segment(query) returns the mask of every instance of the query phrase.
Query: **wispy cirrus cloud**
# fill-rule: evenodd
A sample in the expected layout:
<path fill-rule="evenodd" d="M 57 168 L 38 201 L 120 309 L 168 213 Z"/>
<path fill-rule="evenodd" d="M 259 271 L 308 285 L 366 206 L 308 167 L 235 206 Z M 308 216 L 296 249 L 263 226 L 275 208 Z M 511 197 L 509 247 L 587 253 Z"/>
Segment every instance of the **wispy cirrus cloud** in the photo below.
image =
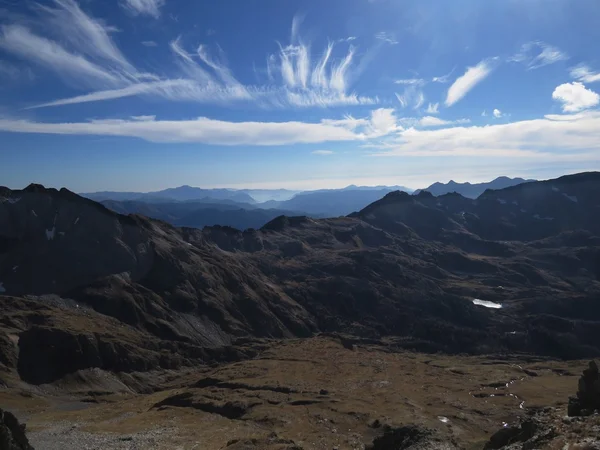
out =
<path fill-rule="evenodd" d="M 440 76 L 436 76 L 432 78 L 432 82 L 434 82 L 444 84 L 449 82 L 450 80 L 450 78 L 454 71 L 454 69 L 453 68 L 450 72 L 444 75 Z"/>
<path fill-rule="evenodd" d="M 151 40 L 145 40 L 147 41 L 142 41 L 141 44 L 147 47 L 157 47 L 158 45 L 155 41 Z"/>
<path fill-rule="evenodd" d="M 88 86 L 96 86 L 100 85 L 113 86 L 123 83 L 123 77 L 118 74 L 111 72 L 81 56 L 70 52 L 57 43 L 33 33 L 27 28 L 20 25 L 6 25 L 1 28 L 0 43 L 1 48 L 21 58 L 42 66 L 69 80 Z"/>
<path fill-rule="evenodd" d="M 521 47 L 520 51 L 508 59 L 509 62 L 516 62 L 525 64 L 528 70 L 533 70 L 552 64 L 569 59 L 569 56 L 558 48 L 541 41 L 533 41 L 525 44 Z"/>
<path fill-rule="evenodd" d="M 325 156 L 332 155 L 334 152 L 330 150 L 315 150 L 310 153 L 314 155 Z"/>
<path fill-rule="evenodd" d="M 348 90 L 357 74 L 356 57 L 356 48 L 350 44 L 340 58 L 334 58 L 335 43 L 331 42 L 322 50 L 317 58 L 311 58 L 311 47 L 303 41 L 299 34 L 301 19 L 296 15 L 292 24 L 290 44 L 284 46 L 279 43 L 279 51 L 267 57 L 267 73 L 271 82 L 281 82 L 284 100 L 295 106 L 328 106 L 370 104 L 376 103 L 377 99 L 357 95 Z"/>
<path fill-rule="evenodd" d="M 192 142 L 227 146 L 238 145 L 266 146 L 319 143 L 341 141 L 363 141 L 379 138 L 399 130 L 393 110 L 380 108 L 371 112 L 370 117 L 358 119 L 348 118 L 337 120 L 323 120 L 315 123 L 294 121 L 286 122 L 230 122 L 203 117 L 187 120 L 156 120 L 154 116 L 142 116 L 126 119 L 92 120 L 87 122 L 61 123 L 38 122 L 23 120 L 0 119 L 0 131 L 21 133 L 72 135 L 93 135 L 131 137 L 140 138 L 151 142 L 188 143 Z"/>
<path fill-rule="evenodd" d="M 429 114 L 438 114 L 439 112 L 439 103 L 429 103 L 428 108 L 427 106 L 426 113 Z"/>
<path fill-rule="evenodd" d="M 86 14 L 74 0 L 53 0 L 54 7 L 37 5 L 38 11 L 44 15 L 40 26 L 48 30 L 59 38 L 61 43 L 67 44 L 75 51 L 92 59 L 98 64 L 103 63 L 108 64 L 110 69 L 118 70 L 127 73 L 132 76 L 137 72 L 134 67 L 121 52 L 111 38 L 110 33 L 114 29 Z"/>
<path fill-rule="evenodd" d="M 425 97 L 424 93 L 419 84 L 408 84 L 404 90 L 401 94 L 395 92 L 395 95 L 402 108 L 409 108 L 418 109 L 423 105 L 425 101 Z"/>
<path fill-rule="evenodd" d="M 179 37 L 168 44 L 180 76 L 168 78 L 137 70 L 121 52 L 110 37 L 110 27 L 84 13 L 74 0 L 53 0 L 53 7 L 41 6 L 36 8 L 44 18 L 41 28 L 51 28 L 60 38 L 61 43 L 38 35 L 19 25 L 4 26 L 4 36 L 0 38 L 0 46 L 21 57 L 37 63 L 82 86 L 100 89 L 95 91 L 42 103 L 30 108 L 49 107 L 111 100 L 133 96 L 158 97 L 176 101 L 190 101 L 219 104 L 238 102 L 251 102 L 262 108 L 309 107 L 328 107 L 376 104 L 378 99 L 358 95 L 349 88 L 360 71 L 360 63 L 357 59 L 355 47 L 346 43 L 355 40 L 347 37 L 339 47 L 345 48 L 341 58 L 335 53 L 336 43 L 329 43 L 318 58 L 311 58 L 311 48 L 300 39 L 300 17 L 296 16 L 292 24 L 290 45 L 279 45 L 279 52 L 269 55 L 266 70 L 270 80 L 267 85 L 245 85 L 238 81 L 226 63 L 224 53 L 218 45 L 211 48 L 202 44 L 189 51 Z M 144 41 L 142 45 L 153 46 L 155 41 Z M 61 28 L 61 22 L 68 24 Z"/>
<path fill-rule="evenodd" d="M 468 119 L 445 120 L 432 116 L 424 116 L 419 120 L 418 125 L 422 127 L 437 127 L 446 126 L 469 123 L 471 121 Z"/>
<path fill-rule="evenodd" d="M 483 60 L 475 66 L 467 68 L 467 72 L 455 80 L 448 90 L 445 102 L 446 106 L 451 106 L 459 101 L 478 84 L 490 75 L 494 68 L 496 59 L 492 57 L 492 59 Z"/>
<path fill-rule="evenodd" d="M 600 95 L 592 90 L 588 89 L 580 82 L 574 82 L 572 83 L 565 83 L 556 87 L 552 95 L 552 98 L 562 103 L 562 108 L 564 112 L 577 112 L 597 106 L 600 102 Z"/>
<path fill-rule="evenodd" d="M 600 81 L 600 72 L 594 72 L 587 66 L 583 64 L 572 68 L 570 72 L 571 76 L 577 80 L 584 83 L 592 83 Z"/>
<path fill-rule="evenodd" d="M 150 16 L 156 19 L 160 17 L 160 9 L 165 5 L 165 0 L 122 0 L 121 5 L 126 9 L 135 15 L 145 15 Z"/>
<path fill-rule="evenodd" d="M 392 45 L 395 45 L 399 43 L 394 33 L 385 31 L 382 31 L 375 34 L 375 38 L 378 40 L 385 42 Z"/>
<path fill-rule="evenodd" d="M 405 129 L 414 128 L 430 128 L 447 127 L 459 125 L 468 123 L 471 121 L 469 119 L 465 119 L 447 120 L 441 119 L 437 117 L 431 116 L 425 116 L 420 118 L 414 117 L 405 117 L 398 119 L 399 124 Z M 398 131 L 402 132 L 405 130 L 400 130 Z"/>
<path fill-rule="evenodd" d="M 411 78 L 409 79 L 398 79 L 394 81 L 395 84 L 404 85 L 412 85 L 421 86 L 425 84 L 426 83 L 424 79 L 418 78 Z"/>

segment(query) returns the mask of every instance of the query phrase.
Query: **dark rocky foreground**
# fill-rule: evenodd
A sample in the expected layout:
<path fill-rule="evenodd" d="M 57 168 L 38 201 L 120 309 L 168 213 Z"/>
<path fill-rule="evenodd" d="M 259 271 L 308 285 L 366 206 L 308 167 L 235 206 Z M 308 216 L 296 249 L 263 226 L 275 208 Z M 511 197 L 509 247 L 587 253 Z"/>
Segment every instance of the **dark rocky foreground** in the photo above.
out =
<path fill-rule="evenodd" d="M 569 399 L 567 416 L 563 408 L 557 408 L 547 407 L 530 409 L 527 415 L 511 426 L 506 426 L 494 434 L 485 446 L 484 450 L 517 450 L 539 448 L 562 448 L 574 450 L 600 450 L 600 386 L 597 382 L 598 378 L 598 367 L 595 361 L 591 361 L 579 381 L 577 396 Z"/>
<path fill-rule="evenodd" d="M 5 450 L 34 450 L 30 445 L 25 433 L 26 426 L 24 424 L 20 424 L 16 417 L 10 412 L 0 409 L 0 449 Z"/>
<path fill-rule="evenodd" d="M 586 173 L 543 182 L 534 182 L 482 194 L 476 201 L 453 194 L 436 197 L 424 192 L 415 197 L 396 191 L 349 217 L 316 220 L 305 217 L 279 217 L 259 230 L 238 231 L 230 228 L 180 229 L 139 215 L 122 216 L 64 189 L 58 191 L 33 184 L 21 192 L 0 188 L 0 363 L 8 370 L 16 370 L 23 380 L 37 385 L 53 381 L 78 370 L 95 367 L 122 373 L 185 367 L 202 363 L 245 359 L 257 354 L 252 339 L 306 337 L 320 332 L 337 333 L 372 342 L 393 336 L 395 348 L 432 352 L 483 354 L 501 352 L 534 354 L 563 358 L 582 358 L 600 355 L 600 173 Z M 497 310 L 473 304 L 474 298 L 503 305 Z"/>

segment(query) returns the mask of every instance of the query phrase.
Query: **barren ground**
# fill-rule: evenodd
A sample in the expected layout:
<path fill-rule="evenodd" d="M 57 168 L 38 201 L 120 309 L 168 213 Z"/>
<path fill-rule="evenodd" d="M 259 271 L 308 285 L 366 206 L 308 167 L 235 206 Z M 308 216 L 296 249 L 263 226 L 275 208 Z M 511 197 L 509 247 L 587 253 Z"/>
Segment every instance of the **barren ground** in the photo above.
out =
<path fill-rule="evenodd" d="M 465 449 L 481 449 L 492 434 L 506 423 L 511 423 L 529 408 L 553 406 L 566 409 L 567 398 L 576 391 L 578 378 L 587 361 L 554 361 L 514 356 L 465 357 L 388 351 L 382 346 L 357 345 L 353 350 L 343 347 L 337 339 L 317 337 L 309 339 L 281 341 L 272 344 L 255 359 L 218 366 L 155 374 L 151 377 L 160 390 L 147 394 L 134 394 L 121 381 L 132 387 L 135 378 L 141 386 L 144 376 L 120 378 L 98 370 L 84 371 L 76 377 L 36 388 L 26 385 L 0 391 L 0 404 L 27 422 L 30 440 L 36 449 L 71 448 L 98 449 L 221 449 L 227 447 L 231 449 L 364 449 L 380 432 L 376 422 L 397 426 L 415 424 L 436 430 L 450 441 Z"/>

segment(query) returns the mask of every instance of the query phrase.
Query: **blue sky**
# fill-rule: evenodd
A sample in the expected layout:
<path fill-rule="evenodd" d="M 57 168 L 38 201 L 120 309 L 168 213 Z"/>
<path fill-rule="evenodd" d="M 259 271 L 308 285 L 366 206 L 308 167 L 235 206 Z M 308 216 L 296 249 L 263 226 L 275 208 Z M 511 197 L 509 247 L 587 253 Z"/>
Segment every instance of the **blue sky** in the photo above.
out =
<path fill-rule="evenodd" d="M 436 181 L 485 181 L 501 175 L 543 178 L 600 168 L 600 26 L 600 2 L 593 0 L 288 0 L 206 1 L 160 0 L 0 0 L 0 184 L 19 189 L 32 182 L 79 191 L 114 190 L 150 191 L 185 184 L 204 187 L 235 187 L 311 189 L 360 185 L 399 184 L 419 188 Z"/>

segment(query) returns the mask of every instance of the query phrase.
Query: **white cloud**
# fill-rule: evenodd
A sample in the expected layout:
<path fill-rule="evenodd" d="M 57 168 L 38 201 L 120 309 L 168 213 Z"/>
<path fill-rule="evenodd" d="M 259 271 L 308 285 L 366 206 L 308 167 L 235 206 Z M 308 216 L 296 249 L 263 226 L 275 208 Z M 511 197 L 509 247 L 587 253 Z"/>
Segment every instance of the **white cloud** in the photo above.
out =
<path fill-rule="evenodd" d="M 359 67 L 354 65 L 356 57 L 355 49 L 351 44 L 341 58 L 334 58 L 335 43 L 330 42 L 316 59 L 311 58 L 311 49 L 299 36 L 301 19 L 297 16 L 293 19 L 290 44 L 286 46 L 279 45 L 279 52 L 269 55 L 267 59 L 267 74 L 271 82 L 281 82 L 282 88 L 281 101 L 298 107 L 311 106 L 333 106 L 367 104 L 376 104 L 377 99 L 361 96 L 348 91 Z"/>
<path fill-rule="evenodd" d="M 159 45 L 154 41 L 150 40 L 146 40 L 148 41 L 144 41 L 140 42 L 143 43 L 141 44 L 147 47 L 155 47 Z"/>
<path fill-rule="evenodd" d="M 591 160 L 600 161 L 600 141 L 597 136 L 600 125 L 600 112 L 595 111 L 573 115 L 550 115 L 543 118 L 502 124 L 466 127 L 462 126 L 428 130 L 421 130 L 410 128 L 399 132 L 395 142 L 386 143 L 379 155 L 384 156 L 464 156 L 485 158 L 496 157 L 534 158 L 545 162 L 565 160 Z"/>
<path fill-rule="evenodd" d="M 579 65 L 579 66 L 572 68 L 570 73 L 572 77 L 582 82 L 587 83 L 591 83 L 600 81 L 600 72 L 595 73 L 591 71 L 589 67 L 585 65 Z"/>
<path fill-rule="evenodd" d="M 77 51 L 94 59 L 98 59 L 97 63 L 104 61 L 130 75 L 135 75 L 136 70 L 120 51 L 109 35 L 111 28 L 85 14 L 74 0 L 52 0 L 57 8 L 39 6 L 40 11 L 45 13 L 43 25 L 59 37 L 61 42 L 68 43 Z"/>
<path fill-rule="evenodd" d="M 100 91 L 69 98 L 61 99 L 33 106 L 27 109 L 32 109 L 55 106 L 101 101 L 134 96 L 152 94 L 161 96 L 167 98 L 172 98 L 176 97 L 178 93 L 182 95 L 188 95 L 191 100 L 196 84 L 189 80 L 165 80 L 156 82 L 146 82 L 135 84 L 122 88 Z M 205 93 L 207 95 L 214 95 L 213 91 Z"/>
<path fill-rule="evenodd" d="M 156 18 L 160 18 L 160 10 L 166 1 L 162 0 L 123 0 L 121 4 L 127 9 L 135 15 L 147 15 Z"/>
<path fill-rule="evenodd" d="M 439 103 L 433 103 L 435 104 L 429 103 L 428 108 L 427 106 L 426 113 L 429 114 L 438 114 L 439 112 Z"/>
<path fill-rule="evenodd" d="M 496 118 L 501 118 L 503 116 L 502 112 L 498 109 L 494 109 L 493 112 L 493 116 Z"/>
<path fill-rule="evenodd" d="M 311 152 L 314 156 L 315 155 L 325 156 L 333 154 L 334 152 L 330 150 L 316 150 Z"/>
<path fill-rule="evenodd" d="M 193 101 L 202 103 L 223 104 L 246 102 L 262 108 L 309 107 L 332 107 L 348 105 L 370 105 L 378 103 L 380 99 L 362 96 L 350 90 L 351 83 L 361 69 L 361 60 L 355 68 L 355 50 L 350 44 L 341 58 L 334 54 L 335 46 L 331 42 L 316 60 L 311 59 L 310 48 L 299 37 L 300 18 L 296 17 L 292 24 L 292 42 L 277 53 L 269 56 L 267 67 L 270 82 L 266 85 L 244 85 L 238 81 L 226 63 L 223 51 L 218 46 L 214 56 L 206 45 L 198 45 L 195 51 L 186 51 L 179 37 L 169 44 L 179 71 L 179 77 L 166 78 L 150 73 L 140 72 L 125 58 L 109 36 L 111 28 L 85 14 L 74 0 L 53 0 L 55 7 L 38 6 L 38 11 L 46 15 L 41 25 L 60 37 L 60 43 L 40 36 L 19 24 L 1 27 L 0 47 L 20 57 L 44 66 L 80 87 L 91 87 L 97 91 L 42 103 L 33 108 L 112 100 L 132 96 L 153 96 L 175 101 Z M 151 7 L 146 1 L 136 0 L 129 3 L 142 9 Z M 142 45 L 155 46 L 155 41 L 143 41 Z"/>
<path fill-rule="evenodd" d="M 418 109 L 423 105 L 425 101 L 425 97 L 423 92 L 420 88 L 418 84 L 408 84 L 404 89 L 402 94 L 395 93 L 395 95 L 400 104 L 402 108 L 412 107 L 414 109 Z"/>
<path fill-rule="evenodd" d="M 138 121 L 153 121 L 157 118 L 156 117 L 155 115 L 144 115 L 140 116 L 131 116 L 131 119 Z"/>
<path fill-rule="evenodd" d="M 449 82 L 450 81 L 450 77 L 454 71 L 454 68 L 453 70 L 446 74 L 442 76 L 432 78 L 432 82 L 435 82 L 444 84 Z"/>
<path fill-rule="evenodd" d="M 576 112 L 594 107 L 600 103 L 600 94 L 588 89 L 581 82 L 574 82 L 572 83 L 565 83 L 556 87 L 552 95 L 552 98 L 562 103 L 562 108 L 564 112 Z"/>
<path fill-rule="evenodd" d="M 347 118 L 342 120 L 313 123 L 297 122 L 231 122 L 211 119 L 204 117 L 188 120 L 156 120 L 151 116 L 143 116 L 126 120 L 120 119 L 94 120 L 86 122 L 64 123 L 46 123 L 23 120 L 0 119 L 0 130 L 9 132 L 70 135 L 94 135 L 132 137 L 140 138 L 151 142 L 188 143 L 192 142 L 219 145 L 253 145 L 262 146 L 318 143 L 338 141 L 363 141 L 384 136 L 399 130 L 392 110 L 382 108 L 372 111 L 369 118 L 359 119 Z"/>
<path fill-rule="evenodd" d="M 481 114 L 482 117 L 487 117 L 487 112 L 485 109 Z"/>
<path fill-rule="evenodd" d="M 22 58 L 43 66 L 55 72 L 62 77 L 88 85 L 117 85 L 123 81 L 121 77 L 91 62 L 82 56 L 71 53 L 58 44 L 47 39 L 34 34 L 28 29 L 19 25 L 2 26 L 2 33 L 0 37 L 0 47 Z"/>
<path fill-rule="evenodd" d="M 453 125 L 458 124 L 463 124 L 471 122 L 469 119 L 460 119 L 452 121 L 444 120 L 437 117 L 431 116 L 425 116 L 419 120 L 418 125 L 422 127 L 436 127 Z"/>
<path fill-rule="evenodd" d="M 472 89 L 479 83 L 485 79 L 493 70 L 492 61 L 494 60 L 484 60 L 475 66 L 468 68 L 464 75 L 456 79 L 454 83 L 449 88 L 445 102 L 446 106 L 451 106 L 460 100 Z"/>
<path fill-rule="evenodd" d="M 540 41 L 535 41 L 524 44 L 519 52 L 507 60 L 510 62 L 517 62 L 525 64 L 529 71 L 562 61 L 569 59 L 568 55 L 557 48 Z"/>
<path fill-rule="evenodd" d="M 386 42 L 392 45 L 394 45 L 398 44 L 395 34 L 389 32 L 381 31 L 382 32 L 378 32 L 375 36 L 376 39 Z"/>
<path fill-rule="evenodd" d="M 421 79 L 413 78 L 411 79 L 399 79 L 394 81 L 395 84 L 406 85 L 423 85 L 425 84 L 425 80 Z"/>

